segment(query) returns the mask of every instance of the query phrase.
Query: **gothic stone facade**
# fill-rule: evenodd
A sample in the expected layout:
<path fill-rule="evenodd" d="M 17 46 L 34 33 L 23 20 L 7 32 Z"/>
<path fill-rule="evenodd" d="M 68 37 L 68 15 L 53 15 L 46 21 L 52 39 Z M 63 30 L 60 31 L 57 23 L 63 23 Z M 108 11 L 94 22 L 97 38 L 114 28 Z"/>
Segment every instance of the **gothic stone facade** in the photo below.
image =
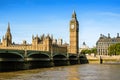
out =
<path fill-rule="evenodd" d="M 79 30 L 78 22 L 76 17 L 76 13 L 74 11 L 72 15 L 72 20 L 70 22 L 70 47 L 69 45 L 65 43 L 63 45 L 63 43 L 62 39 L 58 39 L 57 41 L 57 39 L 53 39 L 53 36 L 48 35 L 46 36 L 43 34 L 42 36 L 38 37 L 38 35 L 34 36 L 33 34 L 32 38 L 32 42 L 31 44 L 27 44 L 26 40 L 25 42 L 24 40 L 22 44 L 16 44 L 12 42 L 12 35 L 10 31 L 10 25 L 8 22 L 8 26 L 7 31 L 5 35 L 4 37 L 3 35 L 2 42 L 0 42 L 0 49 L 8 49 L 23 50 L 31 50 L 42 51 L 46 51 L 52 53 L 50 52 L 55 53 L 77 53 L 78 51 L 78 40 L 79 42 L 78 37 L 78 28 Z"/>
<path fill-rule="evenodd" d="M 12 42 L 12 36 L 10 30 L 10 25 L 8 22 L 8 26 L 7 31 L 5 35 L 4 37 L 3 35 L 2 42 L 0 44 L 0 49 L 8 49 L 23 50 L 31 50 L 42 51 L 51 52 L 52 51 L 54 53 L 66 53 L 67 51 L 67 47 L 68 45 L 67 44 L 63 44 L 62 41 L 62 39 L 60 39 L 59 38 L 58 43 L 56 39 L 53 39 L 53 37 L 48 35 L 46 36 L 43 34 L 42 36 L 38 37 L 38 35 L 34 36 L 32 36 L 32 44 L 26 44 L 28 43 L 24 40 L 22 44 L 16 44 Z"/>
<path fill-rule="evenodd" d="M 70 31 L 70 40 L 69 53 L 75 53 L 73 54 L 78 53 L 80 52 L 78 52 L 79 50 L 79 25 L 76 15 L 75 10 L 72 15 L 72 19 L 70 21 L 70 29 L 69 27 Z"/>
<path fill-rule="evenodd" d="M 102 34 L 101 33 L 99 39 L 96 44 L 97 52 L 98 55 L 108 55 L 108 49 L 110 46 L 111 45 L 116 43 L 120 43 L 120 40 L 119 33 L 117 33 L 117 37 L 111 38 L 109 33 L 108 36 L 106 36 Z"/>

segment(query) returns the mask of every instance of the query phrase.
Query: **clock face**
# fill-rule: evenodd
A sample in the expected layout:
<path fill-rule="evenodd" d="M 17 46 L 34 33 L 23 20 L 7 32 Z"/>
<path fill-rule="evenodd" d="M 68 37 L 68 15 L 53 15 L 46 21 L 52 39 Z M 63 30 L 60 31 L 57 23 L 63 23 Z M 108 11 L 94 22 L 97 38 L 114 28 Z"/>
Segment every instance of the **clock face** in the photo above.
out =
<path fill-rule="evenodd" d="M 74 25 L 71 25 L 71 29 L 74 29 Z"/>

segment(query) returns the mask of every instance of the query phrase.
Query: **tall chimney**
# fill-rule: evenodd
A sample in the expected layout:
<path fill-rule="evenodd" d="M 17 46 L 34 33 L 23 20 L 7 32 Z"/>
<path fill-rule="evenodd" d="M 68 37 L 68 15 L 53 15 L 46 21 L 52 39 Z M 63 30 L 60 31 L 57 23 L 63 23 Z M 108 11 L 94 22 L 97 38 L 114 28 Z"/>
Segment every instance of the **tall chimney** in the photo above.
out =
<path fill-rule="evenodd" d="M 62 39 L 58 39 L 58 45 L 62 45 L 63 40 Z"/>

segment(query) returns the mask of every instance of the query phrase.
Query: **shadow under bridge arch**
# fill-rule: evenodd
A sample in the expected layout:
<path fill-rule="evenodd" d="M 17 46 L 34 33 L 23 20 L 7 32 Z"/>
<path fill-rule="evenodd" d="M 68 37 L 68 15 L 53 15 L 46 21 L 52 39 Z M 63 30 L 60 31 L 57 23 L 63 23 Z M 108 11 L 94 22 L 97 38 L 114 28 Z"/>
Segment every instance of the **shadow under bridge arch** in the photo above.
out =
<path fill-rule="evenodd" d="M 51 61 L 51 59 L 49 53 L 33 52 L 31 54 L 30 52 L 27 58 L 29 68 L 31 69 L 35 68 L 48 67 L 52 66 Z"/>
<path fill-rule="evenodd" d="M 23 69 L 24 56 L 21 54 L 17 52 L 12 52 L 6 51 L 4 52 L 0 52 L 0 71 L 10 71 Z"/>
<path fill-rule="evenodd" d="M 0 62 L 3 61 L 24 61 L 24 56 L 21 54 L 17 52 L 0 52 Z"/>
<path fill-rule="evenodd" d="M 29 53 L 27 57 L 28 59 L 26 60 L 31 61 L 50 61 L 50 55 L 47 53 L 34 52 L 30 53 Z"/>
<path fill-rule="evenodd" d="M 81 64 L 84 64 L 89 63 L 87 58 L 86 55 L 80 55 L 79 58 Z"/>
<path fill-rule="evenodd" d="M 63 54 L 57 54 L 53 56 L 53 61 L 55 66 L 61 66 L 68 65 L 68 60 L 67 55 Z"/>
<path fill-rule="evenodd" d="M 69 59 L 70 64 L 74 65 L 72 64 L 78 64 L 79 63 L 77 55 L 71 55 L 70 54 Z"/>

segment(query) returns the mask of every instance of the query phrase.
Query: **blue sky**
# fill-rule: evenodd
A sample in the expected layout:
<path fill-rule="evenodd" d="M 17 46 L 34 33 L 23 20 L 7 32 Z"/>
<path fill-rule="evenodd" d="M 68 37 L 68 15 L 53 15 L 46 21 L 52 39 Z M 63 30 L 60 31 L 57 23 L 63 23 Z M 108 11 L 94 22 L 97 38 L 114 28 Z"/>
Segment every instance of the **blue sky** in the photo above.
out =
<path fill-rule="evenodd" d="M 55 37 L 53 38 L 63 38 L 64 42 L 70 43 L 69 42 L 69 21 L 71 20 L 71 16 L 74 9 L 76 11 L 77 17 L 78 20 L 80 25 L 79 26 L 80 44 L 79 42 L 80 47 L 84 41 L 85 41 L 88 46 L 91 47 L 95 46 L 100 34 L 103 33 L 101 34 L 107 35 L 109 32 L 111 35 L 111 37 L 116 37 L 116 34 L 120 32 L 119 30 L 120 24 L 120 1 L 118 0 L 0 0 L 0 37 L 2 40 L 2 36 L 5 34 L 8 23 L 9 22 L 10 22 L 11 28 L 11 32 L 13 37 L 13 41 L 16 43 L 22 43 L 22 40 L 27 40 L 30 44 L 32 40 L 32 34 L 34 35 L 39 34 L 37 35 L 42 35 L 44 32 L 47 36 L 47 34 L 51 34 Z"/>

